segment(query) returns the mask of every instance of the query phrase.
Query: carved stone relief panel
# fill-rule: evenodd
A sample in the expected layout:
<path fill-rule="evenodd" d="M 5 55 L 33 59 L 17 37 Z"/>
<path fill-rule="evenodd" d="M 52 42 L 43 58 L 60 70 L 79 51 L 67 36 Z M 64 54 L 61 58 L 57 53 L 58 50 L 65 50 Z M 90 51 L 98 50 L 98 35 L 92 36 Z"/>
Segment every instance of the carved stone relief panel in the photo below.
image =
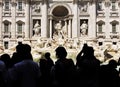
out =
<path fill-rule="evenodd" d="M 80 3 L 79 1 L 79 6 L 80 12 L 84 12 L 84 13 L 88 12 L 88 2 L 83 2 L 82 0 Z"/>
<path fill-rule="evenodd" d="M 32 7 L 32 12 L 37 14 L 40 13 L 41 13 L 41 3 L 39 2 L 33 2 Z"/>

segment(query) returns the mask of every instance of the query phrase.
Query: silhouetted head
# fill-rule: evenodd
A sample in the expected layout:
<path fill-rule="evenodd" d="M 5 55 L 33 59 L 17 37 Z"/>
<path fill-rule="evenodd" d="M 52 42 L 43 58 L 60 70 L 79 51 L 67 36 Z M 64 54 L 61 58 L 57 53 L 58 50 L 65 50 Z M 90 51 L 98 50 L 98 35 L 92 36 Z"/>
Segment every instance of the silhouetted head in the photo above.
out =
<path fill-rule="evenodd" d="M 0 59 L 4 61 L 9 61 L 10 59 L 10 58 L 9 54 L 5 54 L 1 55 L 1 58 Z"/>
<path fill-rule="evenodd" d="M 45 58 L 46 58 L 50 57 L 50 53 L 48 52 L 45 53 Z"/>
<path fill-rule="evenodd" d="M 94 51 L 93 47 L 89 47 L 89 45 L 86 49 L 85 53 L 84 51 L 85 55 L 94 55 Z"/>
<path fill-rule="evenodd" d="M 10 66 L 10 55 L 8 54 L 4 54 L 2 55 L 1 56 L 0 60 L 2 60 L 5 64 L 8 69 Z"/>
<path fill-rule="evenodd" d="M 117 62 L 116 61 L 112 59 L 113 60 L 110 60 L 108 65 L 112 68 L 116 68 L 117 66 Z"/>
<path fill-rule="evenodd" d="M 88 45 L 85 43 L 83 46 L 82 50 L 83 52 L 87 50 Z"/>
<path fill-rule="evenodd" d="M 56 54 L 57 58 L 65 58 L 67 56 L 67 52 L 65 48 L 61 46 L 57 48 L 56 48 L 55 52 L 56 50 Z"/>
<path fill-rule="evenodd" d="M 23 52 L 24 48 L 24 45 L 23 44 L 19 44 L 16 46 L 16 50 L 18 54 L 19 53 Z"/>
<path fill-rule="evenodd" d="M 26 44 L 24 44 L 24 48 L 23 48 L 25 53 L 30 53 L 31 52 L 31 48 L 30 45 Z"/>

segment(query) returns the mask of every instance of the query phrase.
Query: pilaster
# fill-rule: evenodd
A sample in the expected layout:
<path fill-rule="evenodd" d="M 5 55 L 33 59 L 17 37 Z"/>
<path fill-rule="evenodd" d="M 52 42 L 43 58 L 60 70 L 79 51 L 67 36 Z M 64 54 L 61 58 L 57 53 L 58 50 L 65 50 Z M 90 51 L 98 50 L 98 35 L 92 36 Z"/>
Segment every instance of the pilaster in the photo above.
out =
<path fill-rule="evenodd" d="M 12 4 L 11 9 L 12 22 L 11 35 L 14 40 L 16 37 L 16 5 L 17 5 L 15 1 L 12 1 L 11 4 Z"/>
<path fill-rule="evenodd" d="M 73 5 L 73 13 L 74 17 L 73 15 L 73 20 L 72 23 L 73 21 L 72 28 L 72 38 L 79 36 L 78 35 L 78 5 L 79 4 L 75 3 Z"/>
<path fill-rule="evenodd" d="M 90 2 L 89 5 L 89 10 L 90 16 L 88 20 L 88 37 L 91 38 L 95 38 L 96 36 L 96 4 L 93 0 L 93 2 Z"/>
<path fill-rule="evenodd" d="M 47 2 L 48 1 L 44 0 L 45 1 L 42 6 L 42 13 L 41 26 L 41 37 L 47 37 L 47 32 L 48 32 L 47 30 L 48 26 L 47 28 L 48 24 L 48 19 L 47 21 L 48 18 L 47 13 L 48 15 L 47 10 Z"/>
<path fill-rule="evenodd" d="M 30 26 L 29 28 L 30 24 L 30 8 L 29 4 L 30 6 L 30 1 L 28 0 L 26 0 L 25 11 L 25 20 L 26 18 L 25 23 L 25 38 L 29 38 L 30 36 Z"/>
<path fill-rule="evenodd" d="M 50 17 L 50 38 L 52 38 L 52 19 Z"/>
<path fill-rule="evenodd" d="M 68 19 L 70 20 L 67 22 L 69 22 L 68 31 L 68 38 L 71 38 L 72 34 L 71 36 L 72 32 L 71 34 L 71 29 L 72 25 L 71 27 L 72 23 L 72 19 Z"/>
<path fill-rule="evenodd" d="M 105 6 L 105 23 L 106 21 L 105 26 L 105 30 L 106 34 L 105 32 L 106 38 L 110 38 L 110 34 L 111 30 L 110 28 L 111 28 L 109 21 L 110 13 L 110 7 L 109 9 L 110 5 L 111 5 L 109 0 L 107 0 L 104 2 Z"/>

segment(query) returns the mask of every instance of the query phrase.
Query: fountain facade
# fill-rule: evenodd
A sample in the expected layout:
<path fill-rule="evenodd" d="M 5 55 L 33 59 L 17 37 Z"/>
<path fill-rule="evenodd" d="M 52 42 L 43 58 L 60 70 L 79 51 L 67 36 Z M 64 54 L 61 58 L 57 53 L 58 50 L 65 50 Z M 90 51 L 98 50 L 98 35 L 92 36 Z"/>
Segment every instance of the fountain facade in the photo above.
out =
<path fill-rule="evenodd" d="M 119 52 L 120 41 L 119 38 L 120 33 L 119 29 L 120 25 L 119 21 L 120 13 L 120 3 L 119 1 L 115 1 L 115 5 L 111 0 L 101 0 L 103 1 L 95 0 L 7 0 L 9 1 L 4 0 L 0 0 L 0 53 L 6 53 L 10 52 L 12 54 L 15 50 L 15 46 L 20 43 L 26 43 L 30 45 L 31 45 L 34 55 L 37 51 L 36 55 L 37 55 L 43 51 L 47 51 L 54 50 L 56 47 L 61 45 L 66 47 L 71 54 L 72 51 L 72 53 L 76 52 L 75 57 L 77 53 L 81 50 L 84 43 L 86 43 L 91 46 L 94 46 L 95 51 L 95 55 L 98 57 L 104 58 L 104 51 L 108 48 L 105 48 L 109 45 L 118 46 L 117 52 Z M 111 53 L 111 49 L 106 51 Z M 116 52 L 114 48 L 113 54 L 115 52 Z M 10 3 L 6 5 L 5 6 L 6 3 Z"/>

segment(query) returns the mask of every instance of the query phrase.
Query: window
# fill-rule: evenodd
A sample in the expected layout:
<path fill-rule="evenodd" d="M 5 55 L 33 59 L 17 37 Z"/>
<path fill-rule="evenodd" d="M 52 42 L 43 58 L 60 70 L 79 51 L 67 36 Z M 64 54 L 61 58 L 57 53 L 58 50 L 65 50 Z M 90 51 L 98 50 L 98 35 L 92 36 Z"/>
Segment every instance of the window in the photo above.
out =
<path fill-rule="evenodd" d="M 103 42 L 99 42 L 99 44 L 98 42 L 99 46 L 103 45 Z"/>
<path fill-rule="evenodd" d="M 19 1 L 18 4 L 18 10 L 21 11 L 22 11 L 22 1 Z"/>
<path fill-rule="evenodd" d="M 102 24 L 98 24 L 98 32 L 101 33 L 102 31 Z"/>
<path fill-rule="evenodd" d="M 9 9 L 9 1 L 5 1 L 5 10 L 8 11 Z"/>
<path fill-rule="evenodd" d="M 112 24 L 112 33 L 116 33 L 116 24 Z"/>
<path fill-rule="evenodd" d="M 22 34 L 22 24 L 18 24 L 18 29 L 17 27 L 18 31 L 18 34 Z"/>
<path fill-rule="evenodd" d="M 8 49 L 8 42 L 6 42 L 8 41 L 4 42 L 4 48 L 7 49 Z"/>
<path fill-rule="evenodd" d="M 116 45 L 117 43 L 118 42 L 113 42 L 113 45 Z"/>
<path fill-rule="evenodd" d="M 113 10 L 117 9 L 115 7 L 115 2 L 112 2 L 112 10 Z"/>
<path fill-rule="evenodd" d="M 5 23 L 4 26 L 4 32 L 7 33 L 9 32 L 9 24 Z"/>
<path fill-rule="evenodd" d="M 19 40 L 18 45 L 21 45 L 23 43 L 20 41 Z"/>
<path fill-rule="evenodd" d="M 102 11 L 102 2 L 99 2 L 98 5 L 98 10 L 101 11 Z"/>

